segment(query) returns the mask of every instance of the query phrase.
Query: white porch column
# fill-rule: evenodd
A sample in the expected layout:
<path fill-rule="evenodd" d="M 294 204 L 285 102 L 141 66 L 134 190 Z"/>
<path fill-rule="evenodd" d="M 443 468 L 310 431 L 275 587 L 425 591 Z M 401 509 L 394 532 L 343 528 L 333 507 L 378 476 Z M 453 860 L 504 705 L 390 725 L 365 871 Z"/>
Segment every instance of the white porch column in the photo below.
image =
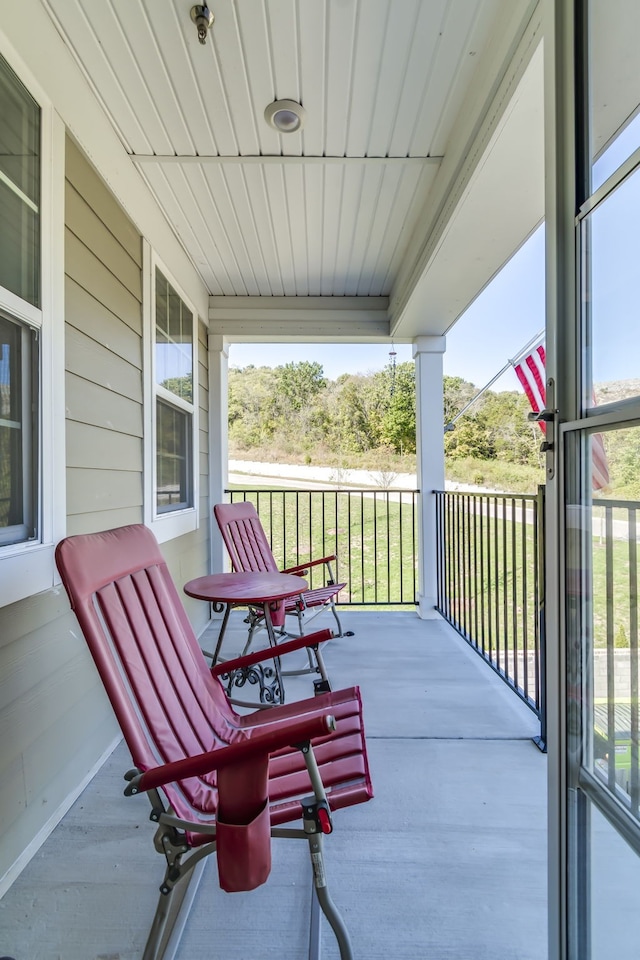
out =
<path fill-rule="evenodd" d="M 212 513 L 214 504 L 224 501 L 224 492 L 228 484 L 228 368 L 229 348 L 224 336 L 209 333 L 208 340 L 209 383 L 209 518 L 211 535 L 210 540 L 210 555 L 211 571 L 215 573 L 224 571 L 228 563 L 223 543 Z"/>
<path fill-rule="evenodd" d="M 437 539 L 435 497 L 431 491 L 444 489 L 445 478 L 444 451 L 443 372 L 443 355 L 446 348 L 446 339 L 442 336 L 423 336 L 415 339 L 413 345 L 413 355 L 416 366 L 416 443 L 417 481 L 420 492 L 419 501 L 419 578 L 417 604 L 418 616 L 427 619 L 440 617 L 435 608 L 437 593 Z"/>

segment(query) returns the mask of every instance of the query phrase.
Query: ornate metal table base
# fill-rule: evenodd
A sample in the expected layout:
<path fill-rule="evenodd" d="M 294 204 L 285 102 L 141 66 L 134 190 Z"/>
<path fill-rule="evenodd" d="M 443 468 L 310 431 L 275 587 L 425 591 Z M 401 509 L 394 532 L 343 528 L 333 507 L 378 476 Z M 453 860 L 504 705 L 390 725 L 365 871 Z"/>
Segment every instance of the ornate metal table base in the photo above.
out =
<path fill-rule="evenodd" d="M 277 704 L 282 702 L 282 691 L 279 673 L 271 667 L 264 667 L 260 664 L 242 668 L 229 673 L 222 674 L 220 678 L 226 685 L 226 693 L 231 699 L 233 688 L 242 688 L 247 684 L 259 686 L 259 702 L 266 704 Z"/>

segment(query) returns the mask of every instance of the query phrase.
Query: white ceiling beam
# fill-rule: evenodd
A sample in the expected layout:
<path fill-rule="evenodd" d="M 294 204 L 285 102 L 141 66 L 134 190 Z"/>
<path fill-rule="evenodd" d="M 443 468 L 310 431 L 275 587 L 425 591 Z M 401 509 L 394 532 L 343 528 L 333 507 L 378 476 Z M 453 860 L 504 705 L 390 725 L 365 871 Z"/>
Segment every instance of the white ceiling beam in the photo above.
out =
<path fill-rule="evenodd" d="M 389 338 L 388 297 L 221 297 L 213 296 L 209 302 L 209 333 L 223 335 L 228 342 L 378 342 Z"/>

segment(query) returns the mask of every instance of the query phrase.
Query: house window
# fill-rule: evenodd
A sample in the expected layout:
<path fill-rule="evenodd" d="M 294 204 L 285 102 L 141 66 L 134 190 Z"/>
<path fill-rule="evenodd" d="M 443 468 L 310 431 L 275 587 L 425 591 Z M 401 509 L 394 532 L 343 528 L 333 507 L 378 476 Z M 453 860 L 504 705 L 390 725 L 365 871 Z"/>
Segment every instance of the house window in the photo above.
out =
<path fill-rule="evenodd" d="M 190 309 L 160 269 L 155 268 L 155 352 L 154 361 L 156 464 L 156 479 L 155 502 L 157 516 L 192 509 L 194 505 L 194 475 L 193 452 L 194 415 L 194 312 Z"/>
<path fill-rule="evenodd" d="M 4 60 L 0 58 L 0 160 L 0 286 L 36 307 L 40 305 L 40 108 Z"/>
<path fill-rule="evenodd" d="M 39 513 L 39 478 L 40 468 L 39 429 L 40 359 L 39 334 L 42 324 L 40 281 L 40 108 L 5 61 L 0 57 L 0 176 L 0 548 L 38 541 L 41 535 Z"/>
<path fill-rule="evenodd" d="M 38 532 L 37 513 L 38 495 L 38 417 L 39 351 L 36 331 L 0 313 L 0 546 L 34 540 Z"/>

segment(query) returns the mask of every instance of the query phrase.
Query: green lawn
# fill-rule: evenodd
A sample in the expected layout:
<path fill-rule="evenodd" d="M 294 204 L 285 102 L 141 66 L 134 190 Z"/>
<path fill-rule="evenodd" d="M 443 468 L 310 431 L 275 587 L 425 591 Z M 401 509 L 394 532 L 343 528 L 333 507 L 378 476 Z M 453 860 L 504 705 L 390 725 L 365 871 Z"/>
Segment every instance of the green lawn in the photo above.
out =
<path fill-rule="evenodd" d="M 254 490 L 246 492 L 246 498 L 255 504 L 279 568 L 289 567 L 319 557 L 335 554 L 338 559 L 332 570 L 338 581 L 346 581 L 347 585 L 339 598 L 341 603 L 362 604 L 415 604 L 415 574 L 417 567 L 417 515 L 412 494 L 404 494 L 400 503 L 397 495 L 379 491 L 332 491 Z M 310 568 L 308 579 L 312 587 L 323 585 L 323 567 Z"/>
<path fill-rule="evenodd" d="M 400 503 L 397 495 L 381 491 L 307 491 L 254 489 L 245 495 L 256 505 L 279 567 L 286 567 L 335 553 L 338 558 L 333 570 L 337 578 L 348 583 L 340 598 L 341 603 L 413 605 L 417 564 L 417 507 L 409 494 Z M 442 572 L 449 617 L 502 667 L 508 652 L 531 650 L 538 634 L 539 582 L 537 564 L 538 543 L 533 522 L 525 522 L 520 501 L 512 508 L 507 498 L 507 519 L 477 514 L 450 521 L 445 549 L 447 564 Z M 629 542 L 612 539 L 609 550 L 603 537 L 595 535 L 591 553 L 594 645 L 604 648 L 607 638 L 607 623 L 617 646 L 628 646 L 636 594 L 630 580 Z M 323 568 L 313 568 L 308 578 L 314 587 L 322 584 Z M 584 594 L 587 581 L 579 586 Z"/>

